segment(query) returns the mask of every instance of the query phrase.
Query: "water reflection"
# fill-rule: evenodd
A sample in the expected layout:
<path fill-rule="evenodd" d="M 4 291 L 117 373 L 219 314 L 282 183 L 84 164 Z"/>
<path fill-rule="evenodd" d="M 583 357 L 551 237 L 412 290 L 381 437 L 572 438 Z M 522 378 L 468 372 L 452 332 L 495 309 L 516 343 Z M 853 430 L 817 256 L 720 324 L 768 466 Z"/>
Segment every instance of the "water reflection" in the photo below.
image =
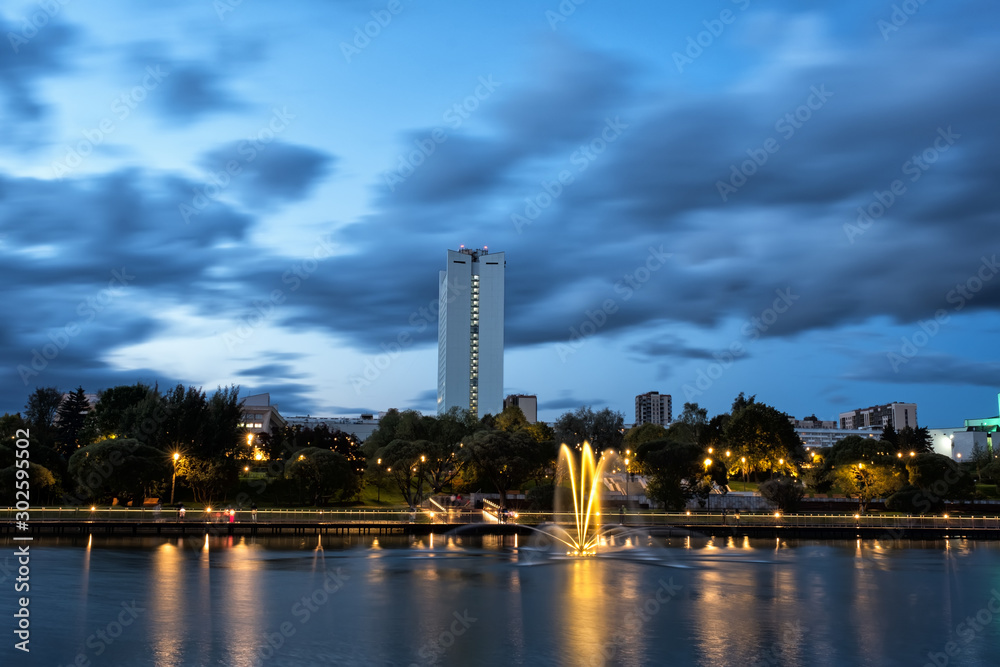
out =
<path fill-rule="evenodd" d="M 152 567 L 148 607 L 150 615 L 157 620 L 150 625 L 152 651 L 157 667 L 170 667 L 183 664 L 182 648 L 185 636 L 185 621 L 186 613 L 183 586 L 186 575 L 183 560 L 182 548 L 170 543 L 164 543 L 152 556 Z"/>
<path fill-rule="evenodd" d="M 807 542 L 767 539 L 674 537 L 670 548 L 659 536 L 653 549 L 647 536 L 614 538 L 617 551 L 595 558 L 528 561 L 516 552 L 514 538 L 451 535 L 413 540 L 408 536 L 243 538 L 207 536 L 172 540 L 112 537 L 56 537 L 37 554 L 49 587 L 86 593 L 36 598 L 39 637 L 61 638 L 69 621 L 84 618 L 81 640 L 119 613 L 120 600 L 135 597 L 148 611 L 112 649 L 120 653 L 94 665 L 254 665 L 268 636 L 289 622 L 296 632 L 264 664 L 279 665 L 507 665 L 601 664 L 631 666 L 662 664 L 702 665 L 769 664 L 794 665 L 925 664 L 928 652 L 941 652 L 960 622 L 984 607 L 997 582 L 1000 545 L 962 540 L 920 543 L 897 540 Z M 992 623 L 962 646 L 961 665 L 1000 665 L 1000 623 Z M 66 651 L 54 641 L 39 645 L 38 664 L 66 664 Z M 666 581 L 679 587 L 669 600 L 657 597 Z M 295 610 L 304 598 L 315 604 L 307 619 Z M 344 587 L 330 591 L 324 583 L 342 574 Z"/>

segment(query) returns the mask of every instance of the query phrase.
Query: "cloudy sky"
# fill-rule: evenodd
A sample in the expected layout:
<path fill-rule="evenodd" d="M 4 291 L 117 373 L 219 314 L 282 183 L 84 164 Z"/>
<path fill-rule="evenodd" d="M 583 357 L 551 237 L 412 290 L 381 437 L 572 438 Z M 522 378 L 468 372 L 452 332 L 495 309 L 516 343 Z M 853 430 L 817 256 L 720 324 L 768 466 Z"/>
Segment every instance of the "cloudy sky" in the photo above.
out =
<path fill-rule="evenodd" d="M 3 3 L 0 26 L 0 252 L 7 314 L 0 327 L 2 409 L 19 410 L 35 386 L 96 389 L 138 381 L 269 391 L 284 414 L 349 415 L 398 407 L 434 411 L 437 277 L 449 248 L 484 245 L 507 252 L 506 393 L 537 393 L 543 419 L 584 404 L 621 410 L 632 420 L 635 393 L 657 390 L 720 412 L 743 390 L 794 415 L 834 419 L 839 411 L 892 401 L 917 401 L 921 425 L 946 426 L 997 413 L 1000 244 L 1000 45 L 994 32 L 1000 9 L 989 1 L 811 3 L 746 0 L 703 2 L 417 2 L 413 0 L 267 3 L 254 0 L 143 3 L 56 1 Z"/>

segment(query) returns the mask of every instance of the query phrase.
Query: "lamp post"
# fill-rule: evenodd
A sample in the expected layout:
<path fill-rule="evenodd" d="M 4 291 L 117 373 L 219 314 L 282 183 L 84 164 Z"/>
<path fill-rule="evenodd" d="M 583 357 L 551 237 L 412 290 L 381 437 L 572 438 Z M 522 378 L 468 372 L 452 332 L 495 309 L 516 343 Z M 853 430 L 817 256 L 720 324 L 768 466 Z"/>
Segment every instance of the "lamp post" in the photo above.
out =
<path fill-rule="evenodd" d="M 710 477 L 709 482 L 709 491 L 707 499 L 707 509 L 710 514 L 711 511 L 711 499 L 712 481 Z M 704 460 L 704 465 L 706 474 L 708 474 L 708 470 L 711 466 L 713 462 L 711 458 L 706 457 Z M 710 454 L 714 449 L 710 448 L 708 450 Z"/>
<path fill-rule="evenodd" d="M 628 466 L 629 468 L 630 459 L 625 457 L 624 461 L 625 465 L 625 502 L 628 503 L 629 501 L 629 473 Z"/>
<path fill-rule="evenodd" d="M 381 458 L 378 458 L 377 461 L 377 502 L 380 502 L 380 496 L 381 474 Z"/>
<path fill-rule="evenodd" d="M 424 464 L 426 460 L 426 456 L 422 454 L 420 458 L 421 463 L 419 469 L 418 485 L 419 483 L 418 491 L 418 495 L 419 501 L 418 505 L 422 505 L 423 495 L 423 486 Z"/>
<path fill-rule="evenodd" d="M 176 468 L 177 462 L 180 456 L 179 452 L 173 452 L 173 470 L 170 501 L 170 504 L 173 505 L 174 501 L 175 488 L 176 474 Z"/>

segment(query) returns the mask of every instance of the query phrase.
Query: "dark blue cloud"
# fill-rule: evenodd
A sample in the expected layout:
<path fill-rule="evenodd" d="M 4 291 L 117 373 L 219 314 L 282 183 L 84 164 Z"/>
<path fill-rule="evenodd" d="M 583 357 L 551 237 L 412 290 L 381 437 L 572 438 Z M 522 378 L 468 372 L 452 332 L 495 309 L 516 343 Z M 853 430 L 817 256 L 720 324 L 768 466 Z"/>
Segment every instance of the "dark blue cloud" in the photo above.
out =
<path fill-rule="evenodd" d="M 37 123 L 45 117 L 49 104 L 42 99 L 39 88 L 44 79 L 68 70 L 72 67 L 70 49 L 79 39 L 79 30 L 58 18 L 40 11 L 35 13 L 47 19 L 40 27 L 31 22 L 31 17 L 0 19 L 0 35 L 4 36 L 0 56 L 0 98 L 3 102 L 4 117 L 0 118 L 0 145 L 11 145 L 21 148 L 33 148 L 45 142 L 39 133 L 42 126 Z"/>
<path fill-rule="evenodd" d="M 304 198 L 319 181 L 329 173 L 336 161 L 335 157 L 310 147 L 292 144 L 278 140 L 268 141 L 247 141 L 243 140 L 221 146 L 204 155 L 202 163 L 212 173 L 225 173 L 228 165 L 237 165 L 232 170 L 229 188 L 240 196 L 249 206 L 256 207 L 287 203 Z"/>

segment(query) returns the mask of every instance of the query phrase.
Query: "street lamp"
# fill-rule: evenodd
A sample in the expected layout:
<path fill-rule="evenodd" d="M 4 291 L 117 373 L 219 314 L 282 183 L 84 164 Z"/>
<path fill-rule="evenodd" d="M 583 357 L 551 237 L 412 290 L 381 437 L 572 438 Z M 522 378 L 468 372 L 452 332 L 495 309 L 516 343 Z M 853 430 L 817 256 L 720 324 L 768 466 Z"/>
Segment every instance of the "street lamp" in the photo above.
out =
<path fill-rule="evenodd" d="M 174 498 L 176 475 L 176 468 L 177 462 L 181 455 L 177 452 L 173 452 L 173 470 L 171 490 L 170 504 L 172 505 L 174 502 Z"/>
<path fill-rule="evenodd" d="M 747 478 L 747 474 L 746 457 L 741 457 L 741 467 L 743 468 L 744 480 L 744 491 L 746 490 Z"/>

